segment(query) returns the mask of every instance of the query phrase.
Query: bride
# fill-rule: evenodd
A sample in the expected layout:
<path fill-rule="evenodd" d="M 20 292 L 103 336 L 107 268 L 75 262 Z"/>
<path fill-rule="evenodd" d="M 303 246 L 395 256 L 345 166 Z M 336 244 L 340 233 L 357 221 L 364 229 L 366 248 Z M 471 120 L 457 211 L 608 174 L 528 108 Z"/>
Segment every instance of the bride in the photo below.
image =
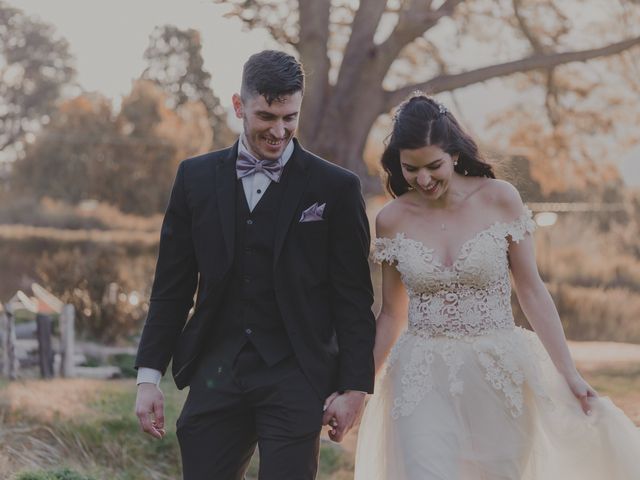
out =
<path fill-rule="evenodd" d="M 377 236 L 372 257 L 382 265 L 383 306 L 377 320 L 377 334 L 374 353 L 378 376 L 376 391 L 366 407 L 358 437 L 355 480 L 640 480 L 640 432 L 608 398 L 600 397 L 579 374 L 570 355 L 555 305 L 538 274 L 531 233 L 535 225 L 514 186 L 496 179 L 490 165 L 483 161 L 476 145 L 446 108 L 429 97 L 417 95 L 400 105 L 382 162 L 388 175 L 387 188 L 395 199 L 385 206 L 376 219 Z M 510 305 L 510 270 L 518 299 L 535 333 L 515 326 Z"/>

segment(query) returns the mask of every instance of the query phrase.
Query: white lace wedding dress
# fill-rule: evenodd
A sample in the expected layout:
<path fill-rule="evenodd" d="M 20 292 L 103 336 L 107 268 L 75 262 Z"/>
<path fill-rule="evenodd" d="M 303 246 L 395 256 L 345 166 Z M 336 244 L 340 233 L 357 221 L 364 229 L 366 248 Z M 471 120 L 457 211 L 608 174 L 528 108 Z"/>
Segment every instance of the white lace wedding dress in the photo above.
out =
<path fill-rule="evenodd" d="M 511 291 L 507 253 L 509 241 L 518 242 L 535 228 L 527 209 L 519 218 L 509 223 L 495 223 L 466 241 L 452 267 L 444 266 L 426 245 L 399 234 L 394 238 L 377 238 L 373 254 L 374 261 L 392 263 L 399 271 L 410 298 L 408 327 L 394 347 L 364 413 L 358 436 L 355 477 L 359 480 L 640 480 L 640 433 L 630 420 L 607 398 L 594 399 L 592 416 L 586 416 L 564 380 L 558 373 L 536 335 L 514 325 L 510 302 Z"/>

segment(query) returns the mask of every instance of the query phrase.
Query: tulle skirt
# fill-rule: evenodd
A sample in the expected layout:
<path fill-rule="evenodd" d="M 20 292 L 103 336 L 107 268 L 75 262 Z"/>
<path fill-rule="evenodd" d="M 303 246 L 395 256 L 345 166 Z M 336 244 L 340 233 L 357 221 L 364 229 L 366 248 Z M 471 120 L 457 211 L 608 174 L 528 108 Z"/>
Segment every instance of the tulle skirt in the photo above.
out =
<path fill-rule="evenodd" d="M 640 480 L 640 431 L 607 397 L 592 400 L 592 414 L 587 416 L 563 379 L 558 373 L 535 334 L 519 327 L 474 337 L 452 338 L 425 338 L 405 332 L 392 351 L 385 371 L 376 384 L 376 392 L 367 403 L 358 435 L 355 474 L 357 480 Z"/>

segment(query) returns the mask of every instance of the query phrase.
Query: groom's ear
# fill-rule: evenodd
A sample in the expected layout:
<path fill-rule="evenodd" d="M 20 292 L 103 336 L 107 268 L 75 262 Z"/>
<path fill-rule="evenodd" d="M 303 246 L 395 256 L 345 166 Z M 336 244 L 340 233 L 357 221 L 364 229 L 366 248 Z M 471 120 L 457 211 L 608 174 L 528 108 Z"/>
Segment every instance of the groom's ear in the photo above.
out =
<path fill-rule="evenodd" d="M 240 119 L 242 119 L 244 115 L 243 108 L 242 100 L 239 94 L 235 93 L 237 94 L 233 94 L 232 98 L 232 102 L 236 117 Z"/>

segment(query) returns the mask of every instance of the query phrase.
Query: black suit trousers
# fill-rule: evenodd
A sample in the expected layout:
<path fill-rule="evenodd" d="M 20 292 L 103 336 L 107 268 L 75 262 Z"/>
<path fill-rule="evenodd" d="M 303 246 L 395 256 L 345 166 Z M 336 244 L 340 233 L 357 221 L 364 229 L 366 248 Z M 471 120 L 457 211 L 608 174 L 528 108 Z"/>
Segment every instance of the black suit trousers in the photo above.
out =
<path fill-rule="evenodd" d="M 259 480 L 301 480 L 314 479 L 317 472 L 323 400 L 319 398 L 301 370 L 295 358 L 291 356 L 269 368 L 251 344 L 247 342 L 233 361 L 225 360 L 225 356 L 210 352 L 203 356 L 191 382 L 189 394 L 177 423 L 177 434 L 181 450 L 184 480 L 242 480 L 257 444 L 260 457 Z"/>

